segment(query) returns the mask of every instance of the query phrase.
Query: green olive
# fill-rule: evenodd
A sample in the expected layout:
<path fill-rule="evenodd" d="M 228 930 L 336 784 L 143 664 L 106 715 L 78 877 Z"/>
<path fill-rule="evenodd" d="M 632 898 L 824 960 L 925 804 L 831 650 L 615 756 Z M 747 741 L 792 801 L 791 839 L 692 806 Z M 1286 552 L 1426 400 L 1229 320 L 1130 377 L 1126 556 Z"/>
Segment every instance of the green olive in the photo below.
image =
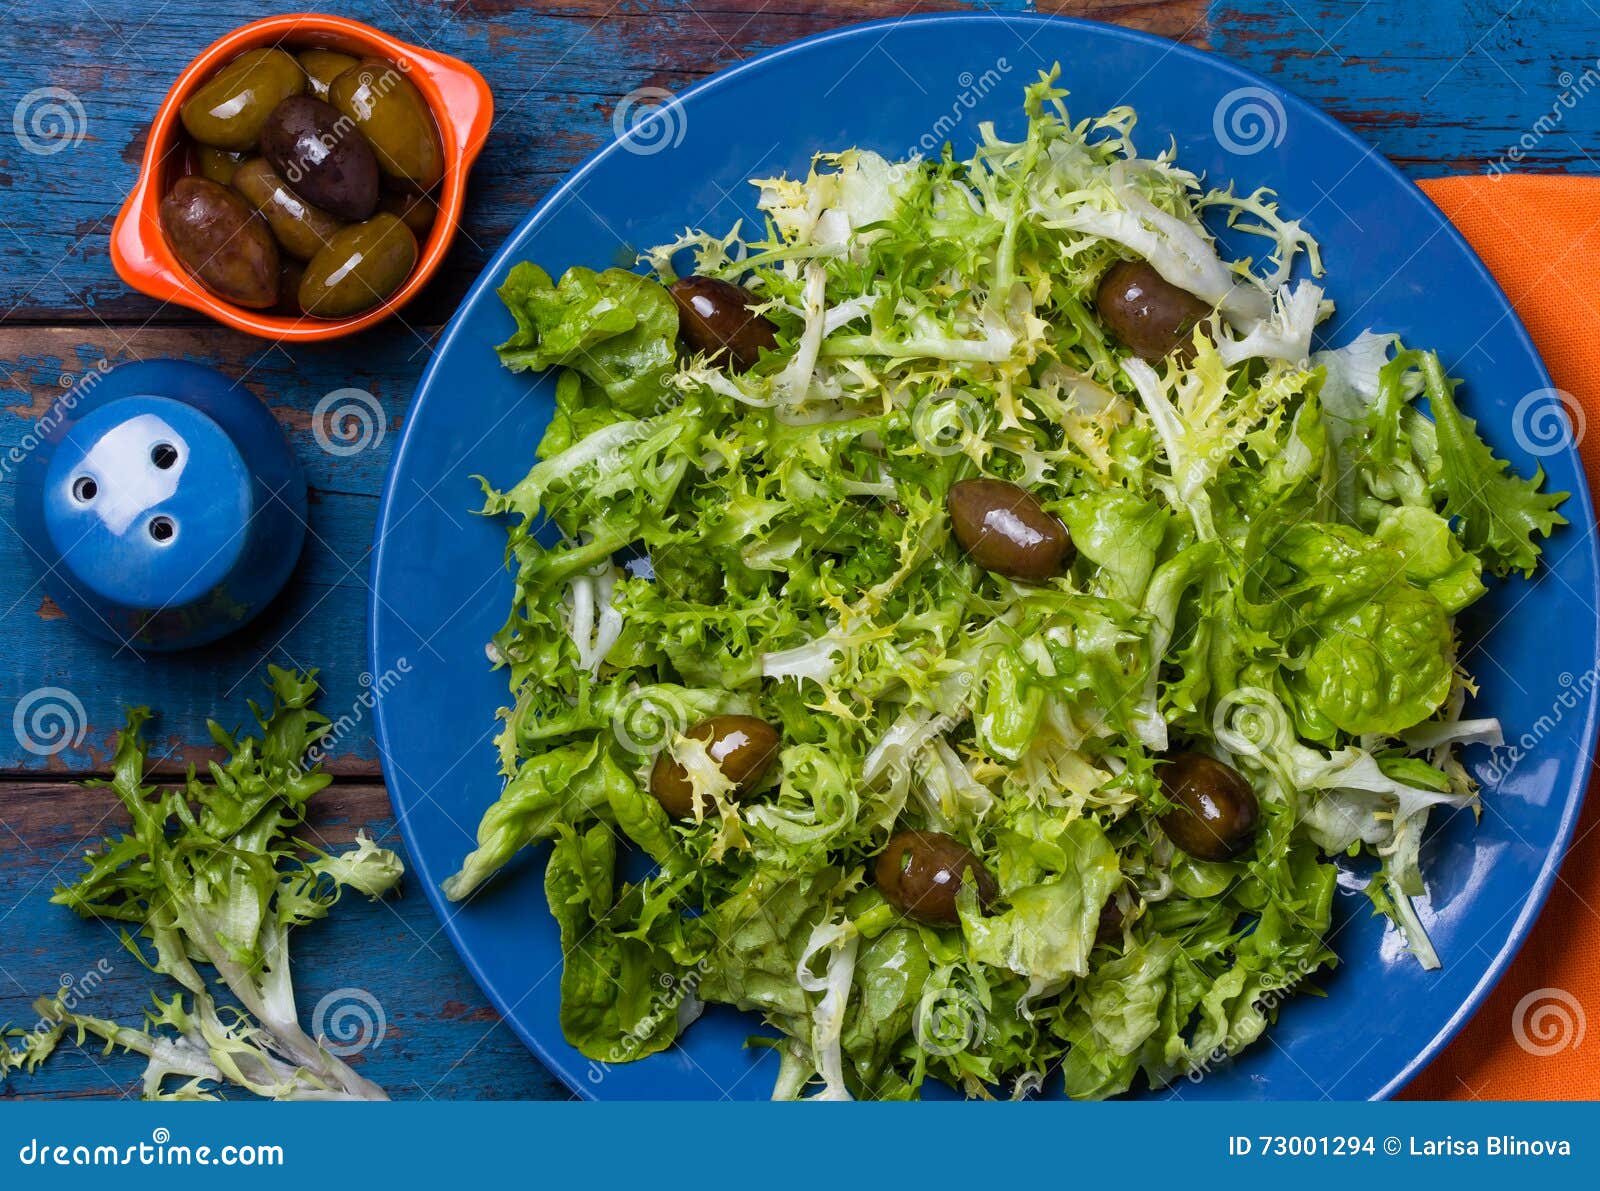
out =
<path fill-rule="evenodd" d="M 279 48 L 246 50 L 199 87 L 181 108 L 180 117 L 185 128 L 198 143 L 231 152 L 245 152 L 255 149 L 268 116 L 285 99 L 302 94 L 307 86 L 306 76 L 294 58 Z"/>
<path fill-rule="evenodd" d="M 330 49 L 315 48 L 299 52 L 296 57 L 308 80 L 309 92 L 313 97 L 326 101 L 332 81 L 346 71 L 358 65 L 359 59 L 351 55 Z"/>
<path fill-rule="evenodd" d="M 775 729 L 763 720 L 745 715 L 719 715 L 694 725 L 683 734 L 688 738 L 704 742 L 708 755 L 734 787 L 733 795 L 737 799 L 747 798 L 759 784 L 778 755 L 779 737 Z M 669 814 L 678 819 L 689 818 L 693 812 L 693 786 L 685 767 L 666 750 L 658 755 L 651 773 L 650 790 Z"/>
<path fill-rule="evenodd" d="M 417 88 L 407 79 L 401 67 L 379 59 L 366 59 L 334 80 L 329 89 L 329 102 L 355 122 L 372 146 L 381 170 L 388 176 L 426 190 L 437 184 L 444 174 L 444 154 L 439 132 L 429 105 Z"/>
<path fill-rule="evenodd" d="M 960 922 L 956 898 L 969 876 L 975 882 L 980 907 L 987 908 L 999 892 L 993 876 L 970 850 L 948 834 L 922 830 L 904 830 L 894 835 L 874 865 L 874 883 L 886 899 L 908 916 L 936 925 L 952 925 Z"/>
<path fill-rule="evenodd" d="M 413 232 L 420 239 L 430 231 L 437 214 L 437 203 L 430 195 L 386 188 L 380 198 L 379 208 L 399 217 Z"/>
<path fill-rule="evenodd" d="M 203 177 L 222 185 L 230 185 L 237 168 L 246 158 L 245 154 L 226 151 L 203 145 L 195 145 L 193 152 L 193 172 Z"/>
<path fill-rule="evenodd" d="M 1072 545 L 1066 527 L 1023 488 L 990 477 L 961 481 L 950 488 L 946 501 L 955 541 L 978 565 L 991 572 L 1030 583 L 1042 583 L 1059 574 L 1071 560 Z"/>
<path fill-rule="evenodd" d="M 1199 860 L 1224 861 L 1238 857 L 1252 846 L 1260 819 L 1259 802 L 1250 784 L 1237 770 L 1203 753 L 1181 752 L 1168 757 L 1156 771 L 1171 807 L 1160 819 L 1162 829 L 1177 847 Z"/>
<path fill-rule="evenodd" d="M 342 228 L 308 263 L 299 291 L 300 305 L 305 312 L 319 317 L 338 318 L 350 316 L 382 303 L 398 290 L 415 265 L 417 257 L 417 240 L 403 222 L 393 215 L 381 213 L 367 221 Z"/>
<path fill-rule="evenodd" d="M 308 260 L 329 243 L 342 224 L 335 217 L 304 201 L 289 188 L 264 159 L 253 158 L 240 166 L 234 174 L 232 185 L 267 221 L 281 248 L 289 255 L 301 261 Z"/>
<path fill-rule="evenodd" d="M 192 175 L 180 178 L 160 205 L 160 221 L 166 237 L 177 257 L 206 287 L 228 301 L 249 308 L 270 308 L 278 299 L 280 258 L 278 248 L 266 224 L 257 216 L 238 193 L 207 179 Z"/>

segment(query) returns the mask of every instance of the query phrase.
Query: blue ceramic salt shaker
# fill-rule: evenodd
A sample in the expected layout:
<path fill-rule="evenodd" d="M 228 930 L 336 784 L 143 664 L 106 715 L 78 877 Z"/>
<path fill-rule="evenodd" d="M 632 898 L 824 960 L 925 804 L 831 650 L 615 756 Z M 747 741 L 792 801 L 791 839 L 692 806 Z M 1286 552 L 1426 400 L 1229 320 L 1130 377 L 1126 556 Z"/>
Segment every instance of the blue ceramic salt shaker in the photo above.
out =
<path fill-rule="evenodd" d="M 60 398 L 39 424 L 38 442 L 17 475 L 18 524 L 39 563 L 44 589 L 78 626 L 103 638 L 141 650 L 174 650 L 214 641 L 251 620 L 282 590 L 303 546 L 307 514 L 304 476 L 276 420 L 252 394 L 211 368 L 181 360 L 132 363 L 88 375 Z"/>

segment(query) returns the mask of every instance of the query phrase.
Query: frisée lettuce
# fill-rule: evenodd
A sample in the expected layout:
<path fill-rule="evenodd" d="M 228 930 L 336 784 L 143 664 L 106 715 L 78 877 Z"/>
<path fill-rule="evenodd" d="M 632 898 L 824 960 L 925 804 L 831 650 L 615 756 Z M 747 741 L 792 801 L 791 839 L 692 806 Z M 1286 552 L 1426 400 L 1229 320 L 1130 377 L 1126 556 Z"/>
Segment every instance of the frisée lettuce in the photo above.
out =
<path fill-rule="evenodd" d="M 499 742 L 505 786 L 446 893 L 465 900 L 525 847 L 547 840 L 546 890 L 563 939 L 562 1026 L 573 1046 L 600 1063 L 638 1059 L 670 1047 L 709 1001 L 758 1012 L 774 1033 L 778 1096 L 910 1098 L 932 1077 L 975 1096 L 1026 1095 L 1052 1080 L 1074 1098 L 1099 1098 L 1197 1073 L 1257 1041 L 1288 996 L 1337 959 L 1329 929 L 1340 858 L 1372 857 L 1368 894 L 1422 965 L 1439 965 L 1415 903 L 1426 896 L 1419 846 L 1433 807 L 1477 807 L 1458 746 L 1497 738 L 1494 721 L 1463 718 L 1472 679 L 1460 668 L 1454 617 L 1485 593 L 1485 578 L 1532 571 L 1563 497 L 1511 472 L 1476 433 L 1437 357 L 1375 333 L 1317 352 L 1312 331 L 1330 314 L 1319 247 L 1268 193 L 1209 187 L 1166 152 L 1140 154 L 1131 109 L 1073 120 L 1053 70 L 1027 89 L 1022 140 L 985 125 L 972 156 L 893 162 L 859 148 L 818 156 L 807 177 L 758 179 L 762 228 L 688 232 L 644 254 L 651 274 L 516 265 L 500 291 L 519 328 L 499 352 L 510 369 L 559 368 L 553 417 L 525 479 L 487 492 L 484 513 L 506 516 L 517 598 L 489 652 L 511 681 Z M 953 539 L 947 494 L 976 476 L 1024 487 L 1069 532 L 1076 554 L 1056 579 L 1029 585 L 980 568 Z M 1205 753 L 1243 774 L 1261 807 L 1253 845 L 1232 860 L 1202 860 L 1177 848 L 1157 822 L 1170 808 L 1159 765 L 1176 750 Z M 910 827 L 954 837 L 994 876 L 992 900 L 962 887 L 958 922 L 938 926 L 903 915 L 874 882 L 873 863 L 892 833 Z M 1180 349 L 1155 362 L 1125 350 L 1096 306 L 1096 284 L 1115 262 L 1140 260 L 1211 310 Z M 686 274 L 745 286 L 775 343 L 743 372 L 681 346 L 669 285 Z M 777 765 L 745 798 L 691 728 L 719 715 L 756 716 L 778 732 Z M 665 754 L 688 775 L 695 812 L 674 820 L 651 792 L 650 770 Z M 1219 228 L 1260 248 L 1250 259 L 1222 253 Z"/>

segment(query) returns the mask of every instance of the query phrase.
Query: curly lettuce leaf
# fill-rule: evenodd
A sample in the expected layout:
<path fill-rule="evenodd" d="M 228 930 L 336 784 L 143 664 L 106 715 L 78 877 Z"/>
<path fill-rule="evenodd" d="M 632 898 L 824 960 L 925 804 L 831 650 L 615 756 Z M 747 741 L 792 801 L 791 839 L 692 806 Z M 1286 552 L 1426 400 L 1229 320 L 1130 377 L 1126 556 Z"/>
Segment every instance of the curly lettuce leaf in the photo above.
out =
<path fill-rule="evenodd" d="M 518 324 L 515 334 L 497 348 L 503 365 L 514 371 L 541 370 L 556 366 L 570 368 L 604 393 L 611 406 L 622 413 L 640 415 L 658 407 L 676 367 L 677 309 L 661 284 L 617 267 L 598 272 L 578 266 L 568 269 L 556 285 L 539 266 L 523 261 L 513 267 L 497 292 Z"/>

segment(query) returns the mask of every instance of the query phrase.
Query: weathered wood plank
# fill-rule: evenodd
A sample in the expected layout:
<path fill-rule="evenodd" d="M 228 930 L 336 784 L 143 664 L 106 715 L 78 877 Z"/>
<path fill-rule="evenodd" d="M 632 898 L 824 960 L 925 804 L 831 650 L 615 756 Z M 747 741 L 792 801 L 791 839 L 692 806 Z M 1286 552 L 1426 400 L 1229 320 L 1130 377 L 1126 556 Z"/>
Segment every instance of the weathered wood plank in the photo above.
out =
<path fill-rule="evenodd" d="M 1591 15 L 1583 5 L 1522 5 L 1502 17 L 1500 5 L 1421 0 L 1401 8 L 1344 0 L 1290 6 L 1253 0 L 1211 6 L 1201 0 L 1041 0 L 1041 10 L 1112 20 L 1216 49 L 1325 106 L 1414 172 L 1483 169 L 1558 107 L 1561 90 L 1577 88 L 1594 59 Z M 759 5 L 750 0 L 605 4 L 597 0 L 548 6 L 497 0 L 393 6 L 382 0 L 357 0 L 340 10 L 475 63 L 497 91 L 499 113 L 490 144 L 476 172 L 461 240 L 438 280 L 415 304 L 409 317 L 419 325 L 442 322 L 495 246 L 568 169 L 612 136 L 611 116 L 618 98 L 642 86 L 676 89 L 752 53 L 843 23 L 921 10 L 916 2 L 856 0 Z M 15 138 L 0 139 L 0 177 L 9 267 L 0 279 L 0 314 L 30 321 L 189 322 L 196 316 L 128 292 L 111 273 L 104 255 L 111 220 L 136 171 L 148 118 L 177 71 L 207 42 L 253 16 L 299 7 L 288 1 L 223 0 L 202 6 L 167 6 L 128 43 L 84 6 L 19 6 L 5 35 L 19 46 L 51 45 L 50 55 L 22 54 L 0 91 L 0 110 L 12 110 L 38 87 L 63 87 L 83 104 L 84 140 L 55 154 L 30 155 Z M 1600 105 L 1579 101 L 1525 151 L 1524 169 L 1584 169 L 1600 158 Z M 966 1 L 971 6 L 1021 11 L 1025 0 Z"/>
<path fill-rule="evenodd" d="M 380 1042 L 351 1059 L 396 1098 L 497 1099 L 565 1097 L 565 1090 L 532 1059 L 468 977 L 413 879 L 402 897 L 381 904 L 347 898 L 328 919 L 295 932 L 293 961 L 302 1018 L 308 1029 L 320 999 L 342 990 L 362 990 L 380 1009 L 366 1009 L 370 1020 L 383 1022 Z M 147 971 L 124 949 L 115 930 L 48 903 L 53 885 L 76 874 L 81 850 L 126 821 L 109 792 L 59 783 L 0 783 L 0 1023 L 32 1028 L 32 1000 L 74 980 L 85 993 L 81 1011 L 137 1023 L 154 991 L 168 997 L 178 986 Z M 67 1045 L 35 1075 L 15 1074 L 0 1089 L 0 1098 L 137 1095 L 140 1059 Z M 318 797 L 308 839 L 333 849 L 349 845 L 359 826 L 386 846 L 405 851 L 381 785 L 337 783 Z"/>
<path fill-rule="evenodd" d="M 238 377 L 272 409 L 288 434 L 312 488 L 308 538 L 299 566 L 282 598 L 250 626 L 205 651 L 152 658 L 93 639 L 65 620 L 41 590 L 30 550 L 14 532 L 14 473 L 10 465 L 0 466 L 0 628 L 7 633 L 9 663 L 0 674 L 0 771 L 80 772 L 104 768 L 110 741 L 129 703 L 146 702 L 162 716 L 153 729 L 174 766 L 205 756 L 207 716 L 243 717 L 267 661 L 322 669 L 325 708 L 333 717 L 355 711 L 363 722 L 336 742 L 329 767 L 336 773 L 376 775 L 377 761 L 368 715 L 362 711 L 369 559 L 376 506 L 393 443 L 433 332 L 386 325 L 363 336 L 360 347 L 321 345 L 285 350 L 222 328 L 149 328 L 134 333 L 100 328 L 0 328 L 0 464 L 27 441 L 68 384 L 102 361 L 179 357 L 211 363 Z M 32 751 L 10 730 L 15 707 L 30 691 L 56 686 L 71 692 L 84 710 L 81 742 L 52 755 Z M 317 403 L 330 391 L 354 387 L 369 393 L 382 411 L 360 450 L 344 454 L 323 449 L 318 441 L 349 447 L 330 413 L 316 419 Z"/>
<path fill-rule="evenodd" d="M 102 766 L 125 702 L 146 701 L 164 712 L 153 730 L 171 765 L 202 758 L 206 715 L 238 721 L 265 660 L 323 666 L 333 715 L 358 706 L 365 652 L 366 552 L 388 455 L 432 336 L 496 246 L 568 169 L 611 137 L 616 100 L 643 85 L 676 90 L 748 54 L 843 23 L 922 10 L 917 0 L 576 0 L 540 5 L 514 0 L 348 0 L 339 10 L 474 62 L 496 90 L 501 115 L 473 183 L 461 239 L 437 282 L 395 324 L 342 344 L 281 351 L 127 292 L 106 262 L 106 233 L 139 162 L 148 118 L 174 75 L 204 43 L 253 17 L 302 7 L 291 0 L 211 0 L 203 5 L 130 0 L 114 13 L 85 5 L 16 6 L 0 32 L 10 70 L 0 88 L 0 113 L 28 115 L 27 97 L 44 86 L 68 89 L 84 106 L 83 140 L 57 153 L 34 154 L 15 136 L 0 136 L 0 224 L 7 265 L 0 275 L 0 457 L 22 439 L 68 378 L 101 360 L 177 356 L 212 362 L 243 376 L 288 430 L 313 486 L 313 538 L 286 599 L 246 632 L 202 654 L 146 661 L 105 648 L 72 628 L 40 594 L 13 523 L 10 475 L 0 475 L 0 624 L 7 662 L 0 670 L 0 771 L 88 771 Z M 1592 171 L 1600 160 L 1600 105 L 1585 98 L 1595 84 L 1593 18 L 1585 6 L 1420 0 L 1402 7 L 1341 0 L 1285 5 L 1262 0 L 1038 0 L 1038 9 L 1111 20 L 1217 50 L 1333 111 L 1413 174 L 1479 170 L 1517 147 L 1520 169 Z M 389 907 L 353 902 L 299 936 L 296 965 L 305 1008 L 336 987 L 366 988 L 386 1008 L 385 1045 L 363 1056 L 368 1072 L 398 1095 L 523 1097 L 566 1094 L 500 1025 L 450 950 L 419 890 Z M 108 961 L 92 1010 L 134 1019 L 155 983 L 104 929 L 48 904 L 48 891 L 103 824 L 108 795 L 60 784 L 0 784 L 0 1020 L 31 1021 L 31 998 Z M 84 703 L 83 744 L 49 758 L 26 752 L 7 730 L 18 698 L 46 684 L 67 687 Z M 69 1049 L 36 1077 L 14 1076 L 0 1097 L 126 1094 L 140 1064 Z M 311 415 L 323 394 L 350 385 L 373 393 L 384 411 L 385 438 L 353 455 L 319 449 Z M 317 823 L 331 841 L 347 840 L 359 824 L 399 847 L 382 787 L 351 782 L 328 790 Z M 370 735 L 360 724 L 335 748 L 331 769 L 356 776 L 377 773 Z M 971 7 L 1022 10 L 1026 0 L 963 0 Z"/>
<path fill-rule="evenodd" d="M 1491 0 L 1410 0 L 1403 5 L 1334 0 L 1289 4 L 1237 0 L 1214 6 L 1212 48 L 1264 74 L 1343 120 L 1406 170 L 1418 176 L 1483 171 L 1497 161 L 1533 172 L 1591 172 L 1600 167 L 1600 107 L 1591 94 L 1600 85 L 1594 13 L 1586 4 L 1532 3 L 1509 5 Z"/>

